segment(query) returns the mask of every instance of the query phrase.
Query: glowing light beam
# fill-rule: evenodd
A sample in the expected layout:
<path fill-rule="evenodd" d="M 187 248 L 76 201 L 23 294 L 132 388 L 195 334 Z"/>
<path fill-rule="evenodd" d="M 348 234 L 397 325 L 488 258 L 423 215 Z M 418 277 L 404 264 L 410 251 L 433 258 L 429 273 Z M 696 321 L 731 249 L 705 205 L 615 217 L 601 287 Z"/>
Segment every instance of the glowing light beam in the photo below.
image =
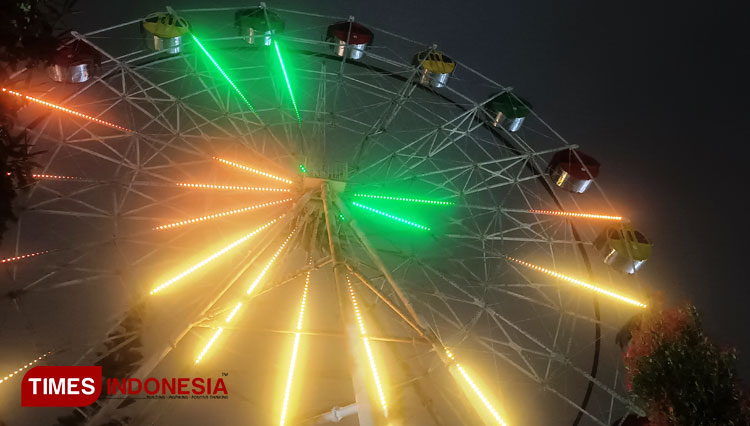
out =
<path fill-rule="evenodd" d="M 295 227 L 290 233 L 272 257 L 264 267 L 260 273 L 250 286 L 246 293 L 247 295 L 251 294 L 271 267 L 280 254 L 288 244 L 297 229 Z"/>
<path fill-rule="evenodd" d="M 256 174 L 289 184 L 293 184 L 294 182 L 288 179 L 273 175 L 269 173 L 265 172 L 234 162 L 222 158 L 216 157 L 212 158 L 224 164 L 234 167 Z"/>
<path fill-rule="evenodd" d="M 262 278 L 291 239 L 297 229 L 294 228 L 279 248 L 247 291 L 247 295 L 251 294 Z M 196 364 L 204 357 L 223 330 L 220 326 L 219 328 L 212 338 L 206 345 L 201 353 L 195 362 Z M 238 302 L 224 321 L 229 324 L 243 306 L 243 302 Z"/>
<path fill-rule="evenodd" d="M 194 218 L 159 226 L 152 229 L 157 230 L 169 229 L 190 224 L 214 219 L 254 210 L 265 207 L 268 207 L 291 201 L 291 197 L 286 199 L 254 205 L 242 208 Z"/>
<path fill-rule="evenodd" d="M 309 290 L 311 271 L 307 271 L 306 275 L 302 299 L 299 312 L 295 336 L 287 379 L 279 425 L 284 426 L 288 408 L 288 404 L 291 391 L 296 363 L 302 327 L 305 311 L 305 307 Z"/>
<path fill-rule="evenodd" d="M 195 364 L 198 364 L 203 358 L 214 343 L 221 334 L 223 331 L 223 327 L 219 327 L 211 338 L 207 343 L 195 361 Z"/>
<path fill-rule="evenodd" d="M 246 186 L 222 185 L 207 184 L 187 183 L 176 183 L 177 186 L 182 187 L 188 188 L 209 189 L 232 190 L 250 191 L 265 192 L 289 192 L 292 190 L 285 188 L 252 187 Z"/>
<path fill-rule="evenodd" d="M 620 216 L 608 215 L 594 214 L 559 211 L 543 210 L 532 209 L 528 210 L 529 213 L 549 215 L 577 218 L 594 219 L 605 220 L 618 221 L 622 221 L 623 218 Z"/>
<path fill-rule="evenodd" d="M 205 258 L 196 264 L 172 278 L 159 285 L 150 291 L 151 295 L 155 294 L 170 286 L 190 274 L 196 271 L 217 258 L 228 252 L 239 245 L 243 243 L 258 233 L 267 228 L 279 220 L 278 217 L 256 229 L 211 255 Z"/>
<path fill-rule="evenodd" d="M 548 269 L 511 257 L 506 257 L 510 260 L 528 268 L 544 273 L 548 275 L 595 292 L 608 296 L 632 305 L 642 308 L 646 308 L 647 305 L 632 299 L 594 285 Z"/>
<path fill-rule="evenodd" d="M 435 205 L 441 205 L 448 206 L 456 204 L 453 202 L 442 201 L 412 198 L 392 196 L 367 194 L 355 193 L 354 196 L 363 198 L 378 199 L 392 201 L 396 201 L 414 203 L 419 203 Z"/>
<path fill-rule="evenodd" d="M 354 290 L 349 275 L 346 276 L 348 289 L 351 297 L 353 307 L 360 330 L 360 334 L 364 345 L 375 384 L 383 411 L 385 417 L 388 417 L 388 407 L 378 371 L 376 365 L 371 347 L 357 301 L 355 292 Z"/>
<path fill-rule="evenodd" d="M 34 179 L 56 180 L 83 180 L 83 178 L 71 176 L 54 175 L 44 174 L 31 174 Z"/>
<path fill-rule="evenodd" d="M 42 251 L 31 253 L 29 253 L 4 259 L 0 259 L 0 264 L 9 263 L 29 258 L 42 255 L 51 252 L 48 250 L 44 250 L 46 251 Z"/>
<path fill-rule="evenodd" d="M 253 113 L 257 115 L 257 112 L 250 102 L 229 77 L 224 71 L 213 57 L 198 39 L 195 35 L 191 34 L 192 38 L 217 69 L 245 103 L 250 108 Z"/>
<path fill-rule="evenodd" d="M 24 370 L 32 366 L 45 358 L 53 352 L 48 352 L 43 354 L 35 359 L 25 364 L 17 369 L 6 375 L 0 378 L 0 384 L 7 381 Z"/>
<path fill-rule="evenodd" d="M 89 115 L 83 114 L 78 112 L 46 101 L 11 90 L 3 87 L 1 88 L 2 92 L 10 94 L 47 107 L 52 108 L 65 113 L 92 121 L 99 124 L 119 130 L 131 133 L 133 131 L 129 129 L 110 122 L 105 121 Z"/>
<path fill-rule="evenodd" d="M 356 202 L 352 202 L 353 205 L 374 213 L 378 214 L 391 219 L 420 229 L 429 231 L 431 228 L 416 223 L 381 211 L 358 203 Z"/>
<path fill-rule="evenodd" d="M 455 361 L 454 355 L 446 348 L 446 355 L 453 361 L 455 366 L 469 386 L 470 386 L 476 395 L 498 423 L 503 426 L 507 426 L 507 423 L 504 421 L 488 399 L 475 383 L 461 364 Z"/>
<path fill-rule="evenodd" d="M 236 305 L 227 317 L 225 321 L 225 322 L 229 323 L 234 317 L 241 308 L 243 306 L 242 302 L 238 302 Z"/>
<path fill-rule="evenodd" d="M 274 41 L 275 48 L 282 70 L 293 105 L 297 118 L 299 123 L 301 123 L 301 118 L 296 102 L 291 86 L 291 84 L 284 64 L 278 43 Z"/>

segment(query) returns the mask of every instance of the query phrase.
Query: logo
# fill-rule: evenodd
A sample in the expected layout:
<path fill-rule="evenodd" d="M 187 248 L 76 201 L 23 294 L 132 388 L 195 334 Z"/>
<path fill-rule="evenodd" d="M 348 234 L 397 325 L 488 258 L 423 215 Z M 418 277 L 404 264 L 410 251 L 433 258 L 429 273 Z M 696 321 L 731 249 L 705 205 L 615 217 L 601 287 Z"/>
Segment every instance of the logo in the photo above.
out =
<path fill-rule="evenodd" d="M 149 377 L 142 380 L 137 378 L 106 378 L 106 389 L 103 389 L 102 366 L 39 366 L 31 369 L 24 375 L 21 387 L 22 396 L 21 401 L 23 407 L 84 407 L 92 404 L 101 397 L 122 399 L 130 397 L 149 399 L 228 399 L 228 393 L 223 377 L 215 378 L 200 378 L 176 377 L 160 379 Z M 221 375 L 227 376 L 228 372 Z"/>
<path fill-rule="evenodd" d="M 83 407 L 94 403 L 99 397 L 102 387 L 102 366 L 38 366 L 31 369 L 24 375 L 21 387 L 22 395 L 21 401 L 23 407 Z"/>

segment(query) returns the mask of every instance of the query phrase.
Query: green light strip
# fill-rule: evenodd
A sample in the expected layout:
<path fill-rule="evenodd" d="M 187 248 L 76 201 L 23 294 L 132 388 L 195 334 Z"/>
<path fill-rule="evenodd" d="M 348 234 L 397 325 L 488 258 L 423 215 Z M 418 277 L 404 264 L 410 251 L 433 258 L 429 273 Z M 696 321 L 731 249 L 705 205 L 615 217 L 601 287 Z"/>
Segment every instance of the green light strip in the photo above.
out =
<path fill-rule="evenodd" d="M 244 102 L 248 105 L 252 112 L 257 115 L 257 111 L 255 109 L 248 100 L 229 77 L 223 70 L 212 56 L 195 36 L 196 35 L 191 34 L 192 37 L 197 44 L 214 65 L 220 72 L 227 81 L 234 89 Z"/>
<path fill-rule="evenodd" d="M 299 111 L 296 103 L 288 76 L 282 57 L 278 44 L 275 40 L 274 44 L 278 57 L 288 89 L 295 111 L 297 118 L 299 123 L 301 123 L 301 119 Z"/>
<path fill-rule="evenodd" d="M 428 204 L 437 205 L 454 205 L 454 202 L 438 201 L 434 200 L 418 199 L 401 197 L 378 195 L 374 195 L 355 193 L 354 196 L 358 197 L 387 200 L 392 201 L 397 201 Z"/>
<path fill-rule="evenodd" d="M 353 205 L 364 209 L 369 211 L 386 217 L 399 222 L 415 227 L 420 229 L 429 231 L 430 228 L 398 217 L 384 212 L 364 205 L 362 205 L 356 202 L 352 202 Z"/>
<path fill-rule="evenodd" d="M 308 173 L 307 172 L 307 170 L 305 166 L 304 165 L 300 163 L 299 166 L 300 171 L 304 174 Z"/>

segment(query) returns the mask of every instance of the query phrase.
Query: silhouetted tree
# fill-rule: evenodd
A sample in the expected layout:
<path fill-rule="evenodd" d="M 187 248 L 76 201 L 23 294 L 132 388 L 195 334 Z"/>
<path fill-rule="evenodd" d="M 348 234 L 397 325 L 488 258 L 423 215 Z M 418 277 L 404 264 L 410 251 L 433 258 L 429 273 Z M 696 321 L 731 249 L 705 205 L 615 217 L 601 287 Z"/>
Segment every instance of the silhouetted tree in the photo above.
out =
<path fill-rule="evenodd" d="M 59 44 L 58 35 L 64 32 L 63 19 L 71 13 L 75 0 L 5 0 L 0 7 L 0 85 L 4 85 L 12 73 L 22 67 L 31 68 L 45 63 L 51 58 Z M 14 131 L 15 114 L 24 105 L 12 96 L 0 95 L 0 173 L 0 242 L 7 228 L 8 222 L 16 219 L 13 209 L 13 202 L 20 190 L 32 182 L 32 169 L 37 166 L 33 161 L 35 153 L 31 152 L 26 131 Z"/>
<path fill-rule="evenodd" d="M 625 348 L 624 359 L 627 372 L 626 379 L 629 390 L 645 408 L 650 426 L 746 426 L 750 420 L 750 410 L 736 370 L 737 355 L 734 349 L 721 347 L 711 342 L 704 333 L 696 308 L 691 305 L 671 309 L 663 308 L 657 303 L 630 325 L 631 339 Z"/>
<path fill-rule="evenodd" d="M 139 304 L 129 309 L 123 316 L 117 325 L 112 330 L 96 353 L 98 358 L 95 364 L 102 366 L 103 383 L 108 378 L 114 378 L 121 379 L 129 377 L 138 367 L 143 357 L 141 336 L 143 327 L 143 318 L 144 304 Z M 87 420 L 82 411 L 88 416 L 94 415 L 100 407 L 96 404 L 72 411 L 69 415 L 58 417 L 56 426 L 83 426 Z M 126 416 L 110 419 L 103 426 L 123 426 L 129 424 L 132 419 Z M 127 399 L 118 405 L 118 408 L 123 408 L 135 402 L 135 399 Z M 100 400 L 107 395 L 104 390 L 100 396 Z"/>

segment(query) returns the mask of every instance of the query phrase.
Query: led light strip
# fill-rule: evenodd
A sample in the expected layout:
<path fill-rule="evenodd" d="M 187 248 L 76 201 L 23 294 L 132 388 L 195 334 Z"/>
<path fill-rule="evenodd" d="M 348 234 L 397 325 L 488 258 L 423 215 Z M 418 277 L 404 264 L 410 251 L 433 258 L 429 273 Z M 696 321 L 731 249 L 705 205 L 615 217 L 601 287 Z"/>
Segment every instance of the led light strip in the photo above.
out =
<path fill-rule="evenodd" d="M 279 217 L 263 225 L 239 239 L 228 245 L 179 274 L 156 287 L 150 291 L 151 295 L 155 294 L 168 287 L 188 275 L 194 272 L 207 264 L 222 255 L 246 241 L 258 233 L 267 228 L 279 220 Z"/>
<path fill-rule="evenodd" d="M 446 348 L 446 353 L 449 358 L 453 361 L 455 366 L 461 374 L 464 379 L 469 385 L 493 417 L 499 424 L 503 426 L 507 426 L 507 424 L 501 417 L 485 395 L 481 391 L 463 367 L 459 362 L 455 362 L 455 358 L 453 354 Z"/>
<path fill-rule="evenodd" d="M 229 323 L 234 317 L 243 305 L 242 302 L 238 302 L 236 305 L 227 317 L 225 321 L 225 322 Z"/>
<path fill-rule="evenodd" d="M 155 230 L 160 230 L 169 229 L 185 225 L 204 221 L 226 216 L 232 215 L 270 206 L 277 205 L 282 203 L 292 201 L 291 197 L 286 199 L 254 205 L 243 208 L 228 211 L 185 220 L 169 224 L 163 225 L 153 228 Z"/>
<path fill-rule="evenodd" d="M 191 33 L 192 38 L 200 48 L 222 75 L 230 85 L 247 105 L 251 110 L 251 111 L 257 115 L 257 112 L 250 102 L 229 77 L 219 65 L 217 62 L 198 39 Z"/>
<path fill-rule="evenodd" d="M 26 95 L 20 93 L 3 87 L 1 91 L 28 100 L 35 103 L 61 111 L 75 116 L 89 120 L 99 124 L 127 132 L 133 132 L 132 130 L 94 117 L 74 111 L 70 109 L 33 97 Z"/>
<path fill-rule="evenodd" d="M 293 105 L 297 118 L 299 123 L 301 123 L 301 118 L 296 102 L 291 86 L 290 82 L 282 57 L 278 44 L 275 40 L 274 44 L 276 51 L 282 70 L 288 89 Z"/>
<path fill-rule="evenodd" d="M 275 253 L 262 270 L 261 272 L 248 289 L 246 293 L 248 295 L 252 293 L 259 283 L 263 277 L 267 272 L 273 264 L 277 258 L 287 245 L 296 231 L 295 227 L 290 233 Z"/>
<path fill-rule="evenodd" d="M 252 292 L 278 256 L 288 243 L 296 231 L 296 227 L 287 237 L 280 247 L 276 252 L 272 258 L 264 268 L 261 273 L 256 279 L 247 292 L 248 296 Z M 198 357 L 195 362 L 197 364 L 206 354 L 224 329 L 220 326 L 206 345 Z M 243 302 L 238 302 L 224 321 L 229 324 L 243 306 Z"/>
<path fill-rule="evenodd" d="M 195 361 L 195 364 L 198 364 L 203 358 L 211 347 L 215 342 L 219 336 L 223 331 L 223 327 L 219 327 L 211 338 L 207 343 Z"/>
<path fill-rule="evenodd" d="M 42 179 L 63 180 L 80 180 L 84 178 L 70 176 L 52 175 L 44 174 L 32 174 L 32 177 L 36 179 Z"/>
<path fill-rule="evenodd" d="M 53 352 L 50 351 L 40 356 L 1 378 L 0 379 L 0 384 L 1 384 L 26 369 L 32 366 L 45 358 Z"/>
<path fill-rule="evenodd" d="M 13 257 L 2 259 L 0 259 L 0 264 L 13 262 L 16 261 L 41 255 L 46 254 L 50 252 L 49 250 L 44 250 L 46 251 L 43 251 L 32 253 L 25 254 Z"/>
<path fill-rule="evenodd" d="M 531 209 L 527 211 L 530 213 L 549 215 L 578 218 L 595 219 L 605 220 L 620 221 L 624 218 L 620 216 L 606 215 L 594 214 L 559 211 L 541 210 Z"/>
<path fill-rule="evenodd" d="M 212 158 L 224 164 L 231 166 L 253 173 L 266 177 L 289 184 L 293 184 L 293 181 L 280 177 L 246 166 L 224 159 L 217 157 Z"/>
<path fill-rule="evenodd" d="M 506 256 L 508 259 L 528 268 L 541 272 L 556 278 L 560 279 L 587 289 L 619 300 L 641 308 L 647 308 L 646 304 L 637 301 L 610 291 L 585 282 L 550 270 L 512 257 Z"/>
<path fill-rule="evenodd" d="M 401 218 L 384 212 L 352 201 L 352 205 L 362 208 L 366 210 L 386 217 L 399 222 L 415 227 L 420 229 L 429 231 L 430 228 Z"/>
<path fill-rule="evenodd" d="M 456 204 L 454 202 L 420 199 L 401 197 L 380 195 L 364 194 L 359 193 L 355 193 L 354 196 L 357 197 L 395 201 L 418 203 L 437 205 L 443 205 L 447 206 Z"/>
<path fill-rule="evenodd" d="M 374 379 L 385 418 L 388 417 L 388 407 L 374 358 L 361 314 L 359 308 L 354 290 L 349 275 L 346 276 L 348 289 L 351 297 L 352 303 L 359 327 L 362 340 L 365 347 L 372 374 Z"/>
<path fill-rule="evenodd" d="M 291 192 L 291 190 L 286 188 L 278 188 L 256 187 L 241 186 L 223 185 L 205 184 L 183 183 L 178 183 L 175 185 L 182 187 L 190 188 L 211 189 L 234 190 L 252 191 L 267 192 Z"/>
<path fill-rule="evenodd" d="M 279 425 L 284 426 L 288 409 L 288 405 L 293 379 L 300 339 L 305 310 L 310 282 L 311 271 L 307 271 L 305 278 L 305 282 L 302 299 L 298 318 L 297 325 L 290 364 L 287 379 L 285 392 L 282 405 L 282 408 Z M 311 264 L 311 260 L 307 263 Z"/>

